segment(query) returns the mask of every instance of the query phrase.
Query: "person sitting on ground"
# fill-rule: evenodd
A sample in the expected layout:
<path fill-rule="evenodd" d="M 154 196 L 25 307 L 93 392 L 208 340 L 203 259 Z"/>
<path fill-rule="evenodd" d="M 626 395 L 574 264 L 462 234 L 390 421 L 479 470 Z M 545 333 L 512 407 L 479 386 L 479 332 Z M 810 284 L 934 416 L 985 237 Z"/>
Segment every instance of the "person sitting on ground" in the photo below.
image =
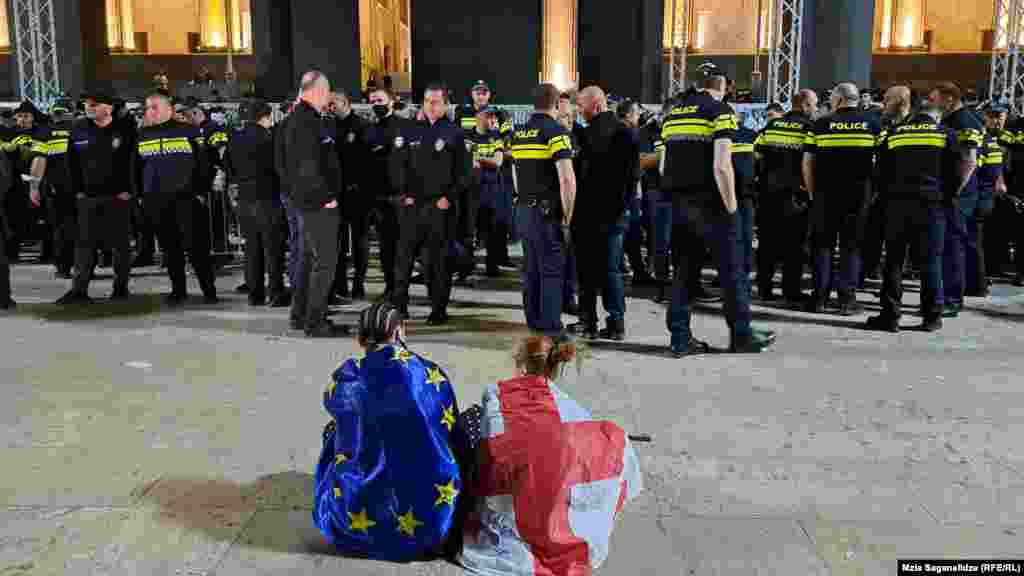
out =
<path fill-rule="evenodd" d="M 461 452 L 456 424 L 459 413 L 452 384 L 441 367 L 408 350 L 404 341 L 404 325 L 398 309 L 387 303 L 378 303 L 361 312 L 358 341 L 365 355 L 345 361 L 334 373 L 322 400 L 332 419 L 323 433 L 323 447 L 315 475 L 313 521 L 325 538 L 343 552 L 375 559 L 403 562 L 451 553 L 445 547 L 454 526 L 461 532 L 457 509 L 463 487 L 457 454 Z"/>
<path fill-rule="evenodd" d="M 610 421 L 599 421 L 552 383 L 565 364 L 577 358 L 577 346 L 571 341 L 538 335 L 525 338 L 515 355 L 518 377 L 489 386 L 483 396 L 475 478 L 467 483 L 472 500 L 464 534 L 464 546 L 458 560 L 469 574 L 522 576 L 536 574 L 556 576 L 588 576 L 607 558 L 610 535 L 616 518 L 626 502 L 635 499 L 643 489 L 638 459 L 624 430 Z"/>

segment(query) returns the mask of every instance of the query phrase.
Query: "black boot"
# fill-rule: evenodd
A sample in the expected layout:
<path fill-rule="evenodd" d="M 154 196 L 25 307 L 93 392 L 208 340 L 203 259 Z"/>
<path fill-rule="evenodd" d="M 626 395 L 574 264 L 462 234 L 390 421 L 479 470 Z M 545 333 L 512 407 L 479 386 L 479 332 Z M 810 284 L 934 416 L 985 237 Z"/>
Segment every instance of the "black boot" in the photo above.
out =
<path fill-rule="evenodd" d="M 599 338 L 616 341 L 625 341 L 625 335 L 624 320 L 609 320 L 607 327 L 599 332 Z"/>

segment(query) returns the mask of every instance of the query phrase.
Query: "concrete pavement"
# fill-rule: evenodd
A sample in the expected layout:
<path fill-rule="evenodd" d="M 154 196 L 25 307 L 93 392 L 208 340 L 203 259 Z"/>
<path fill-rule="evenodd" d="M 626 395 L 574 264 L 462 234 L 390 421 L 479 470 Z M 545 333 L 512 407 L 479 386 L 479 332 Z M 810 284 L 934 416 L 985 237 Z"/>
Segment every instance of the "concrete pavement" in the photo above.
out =
<path fill-rule="evenodd" d="M 596 344 L 587 350 L 580 370 L 567 370 L 563 386 L 585 406 L 634 432 L 652 434 L 653 442 L 638 445 L 648 491 L 621 518 L 603 574 L 858 574 L 895 574 L 897 557 L 1020 557 L 1024 551 L 1024 397 L 1022 393 L 1024 290 L 997 284 L 989 301 L 971 300 L 967 312 L 939 333 L 879 334 L 856 329 L 862 320 L 757 307 L 755 320 L 780 334 L 774 350 L 759 356 L 714 355 L 678 361 L 667 356 L 663 308 L 641 297 L 628 301 L 628 342 Z M 178 312 L 162 309 L 155 295 L 168 287 L 157 269 L 147 269 L 133 279 L 134 300 L 127 304 L 97 303 L 85 309 L 63 310 L 48 305 L 68 288 L 46 266 L 14 267 L 15 298 L 24 304 L 17 314 L 0 317 L 0 425 L 3 461 L 0 494 L 0 575 L 55 574 L 248 575 L 253 574 L 444 575 L 462 572 L 444 563 L 395 565 L 342 558 L 325 547 L 310 523 L 312 473 L 326 416 L 319 402 L 332 370 L 357 349 L 352 341 L 308 341 L 287 328 L 287 311 L 250 307 L 230 290 L 242 280 L 237 272 L 217 279 L 226 301 L 214 307 L 195 303 Z M 415 307 L 409 345 L 447 367 L 465 406 L 478 400 L 486 383 L 511 375 L 513 344 L 525 331 L 514 275 L 469 290 L 456 288 L 450 327 L 425 327 L 426 307 Z M 712 305 L 694 318 L 695 333 L 718 347 L 727 345 L 725 324 Z M 110 277 L 94 282 L 93 296 L 109 293 Z"/>

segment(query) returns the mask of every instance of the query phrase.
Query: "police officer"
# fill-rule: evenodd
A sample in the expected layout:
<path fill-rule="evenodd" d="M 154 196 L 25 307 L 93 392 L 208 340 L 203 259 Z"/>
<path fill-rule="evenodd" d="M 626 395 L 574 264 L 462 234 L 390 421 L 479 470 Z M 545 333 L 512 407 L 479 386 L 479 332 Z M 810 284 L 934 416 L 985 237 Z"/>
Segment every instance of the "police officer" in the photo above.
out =
<path fill-rule="evenodd" d="M 473 177 L 470 187 L 476 189 L 476 196 L 479 200 L 479 223 L 481 236 L 485 239 L 486 253 L 486 272 L 489 277 L 500 277 L 499 266 L 502 262 L 502 256 L 507 253 L 508 224 L 511 218 L 512 205 L 511 196 L 502 184 L 500 170 L 504 160 L 504 142 L 497 128 L 497 107 L 488 107 L 479 111 L 475 129 L 467 137 L 472 152 L 473 166 Z"/>
<path fill-rule="evenodd" d="M 15 128 L 6 139 L 5 148 L 10 155 L 14 169 L 14 183 L 12 193 L 7 197 L 9 222 L 13 234 L 7 238 L 7 250 L 10 261 L 15 262 L 19 261 L 22 242 L 30 236 L 33 223 L 39 220 L 36 213 L 41 206 L 41 201 L 34 204 L 30 197 L 41 198 L 40 188 L 46 167 L 46 157 L 48 150 L 48 134 L 46 129 L 38 124 L 38 120 L 41 115 L 31 102 L 25 101 L 15 111 Z M 44 241 L 40 261 L 46 261 L 51 242 L 48 237 Z"/>
<path fill-rule="evenodd" d="M 755 151 L 759 158 L 758 247 L 758 296 L 763 301 L 774 301 L 773 279 L 778 263 L 783 262 L 782 295 L 791 305 L 802 305 L 805 299 L 801 289 L 807 229 L 807 199 L 801 169 L 805 141 L 813 126 L 813 115 L 817 109 L 818 99 L 814 91 L 803 89 L 794 96 L 792 110 L 768 122 L 756 140 Z"/>
<path fill-rule="evenodd" d="M 489 106 L 492 93 L 488 84 L 483 80 L 478 80 L 472 88 L 471 93 L 472 103 L 464 106 L 460 106 L 456 111 L 454 121 L 468 136 L 477 128 L 477 116 L 479 112 Z"/>
<path fill-rule="evenodd" d="M 392 164 L 392 155 L 395 150 L 395 143 L 401 142 L 401 134 L 408 121 L 394 113 L 394 96 L 384 89 L 376 89 L 369 94 L 369 99 L 374 115 L 374 123 L 367 131 L 367 141 L 370 151 L 370 158 L 367 168 L 367 189 L 363 193 L 369 197 L 373 214 L 372 218 L 379 246 L 380 260 L 385 282 L 384 300 L 390 300 L 394 294 L 396 264 L 395 257 L 398 240 L 398 202 L 399 192 Z"/>
<path fill-rule="evenodd" d="M 75 258 L 76 218 L 77 210 L 75 197 L 68 188 L 66 182 L 67 169 L 66 164 L 66 155 L 74 119 L 69 102 L 59 101 L 50 108 L 52 121 L 48 133 L 46 169 L 43 188 L 47 194 L 45 202 L 48 209 L 49 221 L 54 233 L 53 239 L 55 262 L 58 276 L 65 279 L 71 279 L 71 271 Z"/>
<path fill-rule="evenodd" d="M 739 241 L 741 245 L 741 268 L 744 273 L 749 278 L 753 268 L 753 226 L 755 215 L 756 192 L 754 146 L 758 133 L 748 126 L 741 123 L 737 127 L 735 139 L 731 146 L 731 153 L 735 177 L 735 185 L 738 201 L 737 206 Z"/>
<path fill-rule="evenodd" d="M 246 105 L 246 124 L 230 133 L 224 162 L 232 182 L 238 188 L 238 209 L 242 231 L 245 238 L 246 282 L 249 288 L 248 298 L 250 305 L 260 306 L 267 302 L 263 271 L 269 276 L 269 302 L 271 307 L 283 307 L 288 305 L 283 282 L 283 255 L 281 251 L 282 212 L 275 199 L 279 188 L 273 162 L 274 155 L 272 127 L 272 110 L 266 102 L 255 101 Z"/>
<path fill-rule="evenodd" d="M 723 101 L 727 85 L 725 76 L 713 74 L 703 78 L 703 89 L 682 99 L 669 113 L 663 122 L 660 155 L 663 187 L 673 194 L 673 249 L 677 263 L 674 277 L 672 301 L 667 313 L 667 326 L 671 334 L 671 352 L 678 357 L 706 353 L 710 346 L 692 337 L 690 325 L 689 293 L 690 283 L 690 245 L 707 242 L 716 254 L 724 300 L 726 319 L 730 329 L 730 351 L 741 353 L 761 352 L 774 342 L 774 334 L 753 329 L 750 324 L 751 316 L 746 277 L 740 268 L 741 250 L 738 231 L 737 200 L 731 156 L 731 148 L 737 125 L 735 116 Z"/>
<path fill-rule="evenodd" d="M 395 291 L 392 303 L 408 316 L 408 293 L 413 262 L 421 248 L 426 250 L 425 279 L 430 294 L 432 310 L 427 324 L 440 325 L 448 322 L 447 307 L 450 298 L 451 280 L 448 261 L 450 244 L 454 237 L 456 222 L 456 207 L 468 185 L 472 161 L 466 149 L 464 131 L 446 118 L 446 89 L 442 84 L 432 83 L 425 89 L 422 113 L 424 118 L 405 128 L 394 144 L 397 151 L 393 154 L 400 197 L 398 220 L 400 227 L 395 274 Z"/>
<path fill-rule="evenodd" d="M 7 156 L 0 150 L 0 241 L 5 241 L 9 230 L 9 224 L 7 220 L 7 195 L 13 184 L 13 169 Z M 0 310 L 11 310 L 17 305 L 11 297 L 10 272 L 6 249 L 0 246 Z M 1 139 L 0 144 L 4 144 Z"/>
<path fill-rule="evenodd" d="M 344 176 L 342 206 L 342 220 L 340 228 L 340 245 L 337 271 L 335 277 L 335 294 L 342 300 L 350 297 L 357 300 L 365 299 L 365 281 L 369 257 L 369 230 L 373 196 L 366 184 L 368 177 L 367 163 L 369 159 L 369 150 L 367 140 L 368 121 L 353 113 L 348 95 L 344 92 L 337 92 L 333 99 L 333 113 L 340 165 Z M 351 292 L 348 285 L 349 248 L 354 271 Z"/>
<path fill-rule="evenodd" d="M 994 207 L 995 197 L 1005 195 L 1006 187 L 1004 179 L 1004 151 L 1000 140 L 1000 136 L 1005 118 L 1005 111 L 998 107 L 990 107 L 985 114 L 985 131 L 982 145 L 978 155 L 978 202 L 975 217 L 967 222 L 968 249 L 965 257 L 966 271 L 965 291 L 967 296 L 984 298 L 990 295 L 986 262 L 986 239 Z"/>
<path fill-rule="evenodd" d="M 814 292 L 806 310 L 813 313 L 823 312 L 832 288 L 832 255 L 838 240 L 840 250 L 840 267 L 835 289 L 838 295 L 839 315 L 850 316 L 860 313 L 862 309 L 855 299 L 862 261 L 860 251 L 871 199 L 875 149 L 881 129 L 877 114 L 861 110 L 859 103 L 860 92 L 853 83 L 841 83 L 831 92 L 832 115 L 816 122 L 805 143 L 803 163 L 804 181 L 812 202 L 811 213 L 814 241 Z"/>
<path fill-rule="evenodd" d="M 628 260 L 632 269 L 632 284 L 636 286 L 652 284 L 654 280 L 650 273 L 642 252 L 644 232 L 646 221 L 646 207 L 643 184 L 641 180 L 642 170 L 635 172 L 635 181 L 631 182 L 627 203 L 629 212 L 628 225 L 624 240 L 624 255 Z M 636 102 L 626 99 L 618 105 L 615 112 L 617 117 L 635 141 L 637 152 L 650 159 L 653 155 L 653 146 L 645 142 L 640 131 L 641 120 L 644 111 Z M 656 157 L 650 162 L 653 167 L 657 166 Z M 646 234 L 651 235 L 649 227 Z"/>
<path fill-rule="evenodd" d="M 66 162 L 68 192 L 77 200 L 78 226 L 78 239 L 75 246 L 75 275 L 71 290 L 56 302 L 63 305 L 89 302 L 88 287 L 94 268 L 98 245 L 102 244 L 113 252 L 115 277 L 111 300 L 124 299 L 129 296 L 128 288 L 131 266 L 130 236 L 133 201 L 132 169 L 136 147 L 136 133 L 113 120 L 113 98 L 107 94 L 98 93 L 90 96 L 87 106 L 87 118 L 76 123 L 71 131 Z"/>
<path fill-rule="evenodd" d="M 886 201 L 886 255 L 881 314 L 870 318 L 867 323 L 869 329 L 898 333 L 902 296 L 902 272 L 907 248 L 917 242 L 922 257 L 921 313 L 924 319 L 922 329 L 931 332 L 941 328 L 943 297 L 942 258 L 946 218 L 943 207 L 944 186 L 943 177 L 959 157 L 955 131 L 940 124 L 940 113 L 933 109 L 912 116 L 888 129 L 879 145 L 879 172 L 881 179 L 881 191 Z M 893 87 L 886 96 L 886 106 L 891 109 L 894 101 L 899 102 L 898 117 L 906 117 L 910 110 L 910 91 L 905 87 Z"/>
<path fill-rule="evenodd" d="M 578 317 L 580 312 L 577 300 L 577 293 L 578 281 L 575 248 L 571 242 L 565 245 L 566 256 L 563 274 L 563 314 Z M 562 93 L 559 98 L 558 117 L 558 122 L 569 134 L 572 147 L 572 162 L 574 174 L 579 174 L 581 167 L 580 148 L 577 133 L 574 129 L 577 125 L 575 108 L 570 105 L 570 93 Z M 506 166 L 513 161 L 509 153 L 506 162 Z"/>
<path fill-rule="evenodd" d="M 475 244 L 478 212 L 480 207 L 480 187 L 470 186 L 465 192 L 463 202 L 458 211 L 457 236 L 456 241 L 459 247 L 455 252 L 455 259 L 452 271 L 456 274 L 455 285 L 471 287 L 475 284 L 474 274 L 475 268 Z M 479 80 L 474 86 L 471 93 L 472 105 L 460 107 L 456 112 L 455 122 L 464 130 L 467 140 L 471 140 L 479 124 L 479 113 L 490 106 L 491 92 L 486 82 Z M 499 135 L 502 130 L 499 125 Z"/>
<path fill-rule="evenodd" d="M 661 114 L 657 120 L 652 122 L 645 127 L 643 140 L 649 141 L 649 149 L 655 152 L 656 162 L 653 169 L 647 169 L 644 173 L 644 181 L 648 202 L 647 211 L 651 219 L 648 252 L 653 261 L 654 274 L 658 285 L 658 292 L 654 299 L 655 302 L 664 303 L 669 301 L 668 289 L 671 284 L 671 263 L 672 201 L 671 193 L 663 188 L 657 162 L 657 152 L 663 148 L 661 137 L 662 122 L 661 117 L 668 114 L 675 106 L 675 99 L 669 99 L 662 103 Z"/>
<path fill-rule="evenodd" d="M 181 305 L 188 299 L 185 270 L 186 251 L 207 303 L 218 303 L 208 244 L 202 241 L 202 232 L 196 229 L 195 215 L 197 183 L 201 182 L 206 169 L 198 131 L 192 126 L 173 119 L 173 110 L 166 94 L 156 92 L 147 97 L 145 124 L 139 136 L 137 160 L 140 165 L 138 172 L 142 182 L 136 182 L 136 189 L 142 192 L 146 216 L 155 226 L 167 266 L 172 289 L 166 300 L 172 305 Z"/>
<path fill-rule="evenodd" d="M 943 123 L 956 132 L 961 161 L 954 176 L 944 183 L 951 188 L 949 203 L 946 210 L 947 219 L 943 257 L 945 309 L 944 317 L 957 317 L 962 307 L 966 281 L 966 251 L 975 247 L 969 244 L 967 234 L 967 222 L 974 222 L 978 205 L 977 173 L 978 157 L 983 141 L 984 129 L 980 120 L 969 110 L 964 107 L 960 89 L 952 83 L 941 83 L 929 94 L 929 107 L 943 114 Z"/>
<path fill-rule="evenodd" d="M 535 93 L 533 114 L 525 125 L 514 131 L 509 150 L 515 161 L 513 172 L 518 193 L 525 260 L 523 273 L 524 309 L 529 330 L 548 335 L 560 335 L 563 331 L 561 316 L 563 309 L 563 281 L 566 246 L 570 240 L 569 226 L 573 219 L 576 199 L 576 180 L 572 162 L 572 147 L 568 133 L 556 120 L 559 91 L 553 84 L 541 84 Z"/>

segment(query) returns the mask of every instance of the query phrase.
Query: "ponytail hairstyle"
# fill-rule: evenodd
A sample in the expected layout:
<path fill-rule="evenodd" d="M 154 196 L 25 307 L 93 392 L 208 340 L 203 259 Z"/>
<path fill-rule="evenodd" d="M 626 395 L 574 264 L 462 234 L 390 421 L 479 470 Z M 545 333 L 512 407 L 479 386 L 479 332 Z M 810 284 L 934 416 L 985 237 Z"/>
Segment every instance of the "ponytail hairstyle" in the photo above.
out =
<path fill-rule="evenodd" d="M 395 337 L 402 320 L 402 315 L 396 306 L 386 302 L 375 304 L 363 310 L 360 315 L 358 338 L 359 343 L 367 352 L 371 352 L 388 343 Z"/>
<path fill-rule="evenodd" d="M 575 342 L 567 338 L 560 337 L 554 338 L 547 336 L 535 335 L 528 337 L 521 341 L 515 354 L 516 363 L 527 375 L 542 376 L 550 380 L 556 379 L 564 365 L 574 360 L 578 360 L 578 348 Z"/>

